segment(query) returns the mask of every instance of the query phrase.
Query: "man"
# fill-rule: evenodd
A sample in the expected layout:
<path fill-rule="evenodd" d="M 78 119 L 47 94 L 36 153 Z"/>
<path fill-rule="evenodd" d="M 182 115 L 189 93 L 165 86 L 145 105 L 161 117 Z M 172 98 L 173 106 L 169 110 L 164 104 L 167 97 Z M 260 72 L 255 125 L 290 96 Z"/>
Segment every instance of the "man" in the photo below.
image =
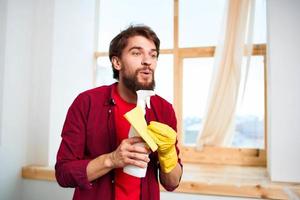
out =
<path fill-rule="evenodd" d="M 173 191 L 179 184 L 182 173 L 182 166 L 178 157 L 179 151 L 177 147 L 176 131 L 176 118 L 172 105 L 157 95 L 151 97 L 151 109 L 147 108 L 145 117 L 148 124 L 149 133 L 157 144 L 159 149 L 155 152 L 151 152 L 146 146 L 134 145 L 144 141 L 139 137 L 128 138 L 130 123 L 124 118 L 124 114 L 133 109 L 136 105 L 137 98 L 136 91 L 141 89 L 148 90 L 153 90 L 155 86 L 154 73 L 156 68 L 160 42 L 155 33 L 148 26 L 131 26 L 115 37 L 110 44 L 109 54 L 115 78 L 119 81 L 112 85 L 99 87 L 82 93 L 75 99 L 68 112 L 62 132 L 62 141 L 57 156 L 57 161 L 55 166 L 57 182 L 64 187 L 75 187 L 73 199 L 147 199 L 152 200 L 159 199 L 158 171 L 160 182 L 166 190 Z M 140 167 L 147 168 L 146 176 L 142 179 L 124 173 L 122 169 L 128 165 L 134 165 Z"/>

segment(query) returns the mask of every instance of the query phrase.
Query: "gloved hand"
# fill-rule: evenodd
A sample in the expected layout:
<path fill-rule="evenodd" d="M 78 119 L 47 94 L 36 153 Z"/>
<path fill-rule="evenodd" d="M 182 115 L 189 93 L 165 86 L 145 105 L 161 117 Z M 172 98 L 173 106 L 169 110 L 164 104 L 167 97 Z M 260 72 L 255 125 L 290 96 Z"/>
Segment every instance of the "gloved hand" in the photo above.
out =
<path fill-rule="evenodd" d="M 169 126 L 165 124 L 153 121 L 148 125 L 148 132 L 149 134 L 158 146 L 158 156 L 161 168 L 161 169 L 164 173 L 168 173 L 173 169 L 174 169 L 177 164 L 178 160 L 177 154 L 175 146 L 176 138 L 176 132 Z"/>

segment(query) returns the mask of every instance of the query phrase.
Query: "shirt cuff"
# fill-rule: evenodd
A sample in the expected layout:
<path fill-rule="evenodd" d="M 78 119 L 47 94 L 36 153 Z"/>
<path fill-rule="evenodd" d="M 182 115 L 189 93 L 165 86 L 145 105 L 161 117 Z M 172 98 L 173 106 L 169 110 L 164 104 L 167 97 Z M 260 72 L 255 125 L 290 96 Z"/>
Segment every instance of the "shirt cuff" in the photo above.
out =
<path fill-rule="evenodd" d="M 74 161 L 70 170 L 72 175 L 76 182 L 79 188 L 84 189 L 91 189 L 92 187 L 92 183 L 88 181 L 87 174 L 87 166 L 90 161 L 91 160 L 81 160 L 79 161 Z"/>

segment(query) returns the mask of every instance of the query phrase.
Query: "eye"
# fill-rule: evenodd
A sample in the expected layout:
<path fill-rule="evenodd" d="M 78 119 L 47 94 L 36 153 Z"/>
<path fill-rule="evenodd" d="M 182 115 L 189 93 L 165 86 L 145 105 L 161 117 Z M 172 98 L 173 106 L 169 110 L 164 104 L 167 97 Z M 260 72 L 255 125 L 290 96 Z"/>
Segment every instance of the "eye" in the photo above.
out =
<path fill-rule="evenodd" d="M 154 59 L 158 58 L 157 57 L 157 54 L 155 53 L 150 55 L 152 56 L 151 57 Z"/>
<path fill-rule="evenodd" d="M 132 51 L 131 53 L 132 55 L 137 56 L 141 55 L 142 54 L 138 51 Z"/>

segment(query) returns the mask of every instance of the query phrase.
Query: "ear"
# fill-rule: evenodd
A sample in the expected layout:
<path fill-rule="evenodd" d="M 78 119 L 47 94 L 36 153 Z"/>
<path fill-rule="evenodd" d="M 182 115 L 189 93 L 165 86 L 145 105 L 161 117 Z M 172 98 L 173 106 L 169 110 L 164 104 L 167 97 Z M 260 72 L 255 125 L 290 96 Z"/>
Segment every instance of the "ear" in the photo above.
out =
<path fill-rule="evenodd" d="M 117 70 L 121 70 L 121 63 L 118 57 L 114 56 L 112 57 L 112 61 L 113 67 Z"/>

